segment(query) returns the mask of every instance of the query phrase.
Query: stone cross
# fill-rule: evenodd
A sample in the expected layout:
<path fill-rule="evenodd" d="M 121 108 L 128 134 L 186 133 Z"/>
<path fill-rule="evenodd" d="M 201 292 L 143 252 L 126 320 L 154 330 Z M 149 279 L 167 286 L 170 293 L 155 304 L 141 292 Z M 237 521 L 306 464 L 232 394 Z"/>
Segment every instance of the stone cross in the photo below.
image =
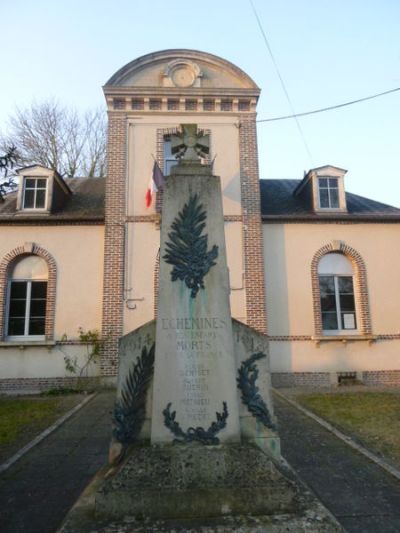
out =
<path fill-rule="evenodd" d="M 204 134 L 200 129 L 198 132 L 196 124 L 181 124 L 182 131 L 176 134 L 171 136 L 171 147 L 172 153 L 177 155 L 178 159 L 197 161 L 202 157 L 209 153 L 209 136 Z"/>

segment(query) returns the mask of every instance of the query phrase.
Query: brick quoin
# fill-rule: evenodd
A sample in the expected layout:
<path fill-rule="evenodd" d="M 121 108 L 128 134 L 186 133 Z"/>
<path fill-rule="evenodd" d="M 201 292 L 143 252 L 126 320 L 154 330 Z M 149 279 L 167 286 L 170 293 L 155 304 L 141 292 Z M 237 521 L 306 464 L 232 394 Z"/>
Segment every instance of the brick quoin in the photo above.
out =
<path fill-rule="evenodd" d="M 252 113 L 240 115 L 239 143 L 240 157 L 241 194 L 243 221 L 243 232 L 245 275 L 247 324 L 261 333 L 267 334 L 267 321 L 265 299 L 265 287 L 263 261 L 263 248 L 259 180 L 257 143 L 256 124 L 256 115 Z"/>
<path fill-rule="evenodd" d="M 118 342 L 123 333 L 124 273 L 125 208 L 126 178 L 126 167 L 127 155 L 126 151 L 127 137 L 127 122 L 125 113 L 114 113 L 109 110 L 107 155 L 108 153 L 108 169 L 106 183 L 105 225 L 103 313 L 102 332 L 104 342 L 101 357 L 101 374 L 105 377 L 112 377 L 116 375 L 118 370 Z"/>

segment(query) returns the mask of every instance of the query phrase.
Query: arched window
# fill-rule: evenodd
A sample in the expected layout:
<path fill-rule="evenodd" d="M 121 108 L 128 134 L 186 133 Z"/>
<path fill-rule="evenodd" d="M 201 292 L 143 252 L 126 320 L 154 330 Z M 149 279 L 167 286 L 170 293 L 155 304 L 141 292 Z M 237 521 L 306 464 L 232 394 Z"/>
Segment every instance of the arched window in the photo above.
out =
<path fill-rule="evenodd" d="M 6 337 L 11 339 L 16 338 L 25 338 L 41 340 L 45 339 L 46 329 L 46 320 L 48 273 L 48 267 L 46 261 L 42 258 L 36 255 L 28 255 L 16 260 L 10 265 L 8 277 L 7 296 L 6 323 Z"/>
<path fill-rule="evenodd" d="M 359 252 L 344 242 L 334 240 L 320 248 L 315 254 L 311 263 L 311 269 L 315 331 L 316 337 L 334 335 L 372 335 L 371 317 L 370 316 L 366 265 Z"/>
<path fill-rule="evenodd" d="M 320 306 L 323 332 L 334 334 L 335 333 L 357 332 L 357 327 L 356 306 L 354 293 L 353 270 L 352 264 L 346 256 L 340 253 L 328 253 L 321 258 L 318 264 L 318 272 L 320 295 Z"/>

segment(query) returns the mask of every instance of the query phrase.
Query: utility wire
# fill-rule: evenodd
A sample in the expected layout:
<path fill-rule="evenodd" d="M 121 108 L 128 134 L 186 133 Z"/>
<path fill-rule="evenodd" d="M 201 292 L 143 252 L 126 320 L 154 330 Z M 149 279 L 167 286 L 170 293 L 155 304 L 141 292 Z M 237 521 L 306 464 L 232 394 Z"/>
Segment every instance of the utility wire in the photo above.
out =
<path fill-rule="evenodd" d="M 344 103 L 315 110 L 296 114 L 257 120 L 257 122 L 268 122 L 282 120 L 314 114 L 336 109 L 351 105 L 369 100 L 383 96 L 400 90 L 400 86 L 399 88 L 392 89 L 387 91 L 366 97 Z"/>
<path fill-rule="evenodd" d="M 283 79 L 281 75 L 276 61 L 273 54 L 265 32 L 261 23 L 260 19 L 253 3 L 253 0 L 249 0 L 251 6 L 261 32 L 265 43 L 269 53 L 285 94 L 291 110 L 293 114 L 289 117 L 295 119 L 298 129 L 303 141 L 305 147 L 311 160 L 312 160 L 312 156 L 301 127 L 299 122 L 297 118 L 300 115 L 297 115 L 294 108 L 287 90 Z"/>

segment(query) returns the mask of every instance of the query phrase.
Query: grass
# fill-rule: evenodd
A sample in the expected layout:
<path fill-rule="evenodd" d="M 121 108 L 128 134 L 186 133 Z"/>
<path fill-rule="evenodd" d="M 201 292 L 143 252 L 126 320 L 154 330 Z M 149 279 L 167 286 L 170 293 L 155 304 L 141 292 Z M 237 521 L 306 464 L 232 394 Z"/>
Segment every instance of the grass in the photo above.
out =
<path fill-rule="evenodd" d="M 295 398 L 301 405 L 325 419 L 372 451 L 388 460 L 400 468 L 400 391 L 386 392 L 368 392 L 361 391 L 356 393 L 349 392 L 301 394 Z"/>
<path fill-rule="evenodd" d="M 75 405 L 81 401 L 82 396 L 75 394 L 64 396 L 42 396 L 18 397 L 0 396 L 0 462 L 14 453 L 56 420 Z"/>

